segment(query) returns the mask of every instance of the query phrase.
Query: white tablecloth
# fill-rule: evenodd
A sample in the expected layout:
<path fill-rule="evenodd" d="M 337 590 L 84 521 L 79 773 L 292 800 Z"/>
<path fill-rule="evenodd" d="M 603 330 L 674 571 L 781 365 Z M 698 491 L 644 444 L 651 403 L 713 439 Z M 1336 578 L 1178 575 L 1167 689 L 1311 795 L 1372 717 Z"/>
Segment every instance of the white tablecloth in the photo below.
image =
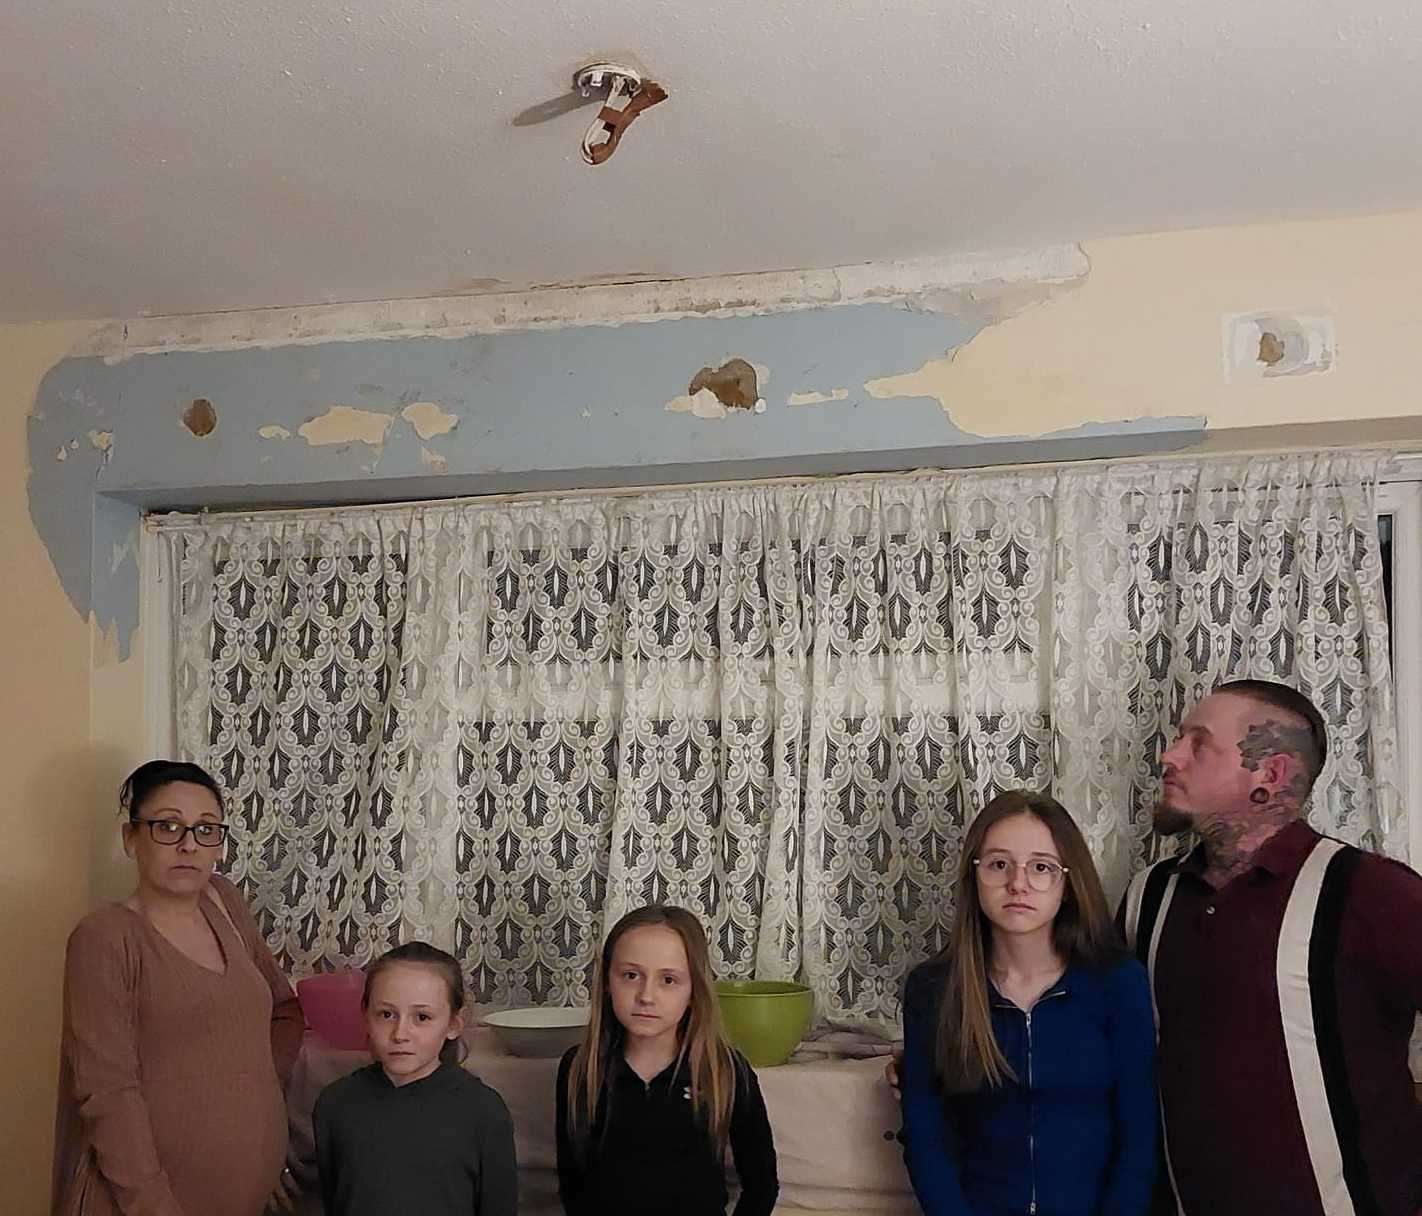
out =
<path fill-rule="evenodd" d="M 778 1157 L 782 1208 L 879 1216 L 908 1216 L 919 1211 L 911 1193 L 896 1134 L 900 1124 L 899 1110 L 883 1078 L 883 1059 L 824 1059 L 756 1070 L 772 1125 Z M 501 1094 L 513 1117 L 521 1181 L 521 1211 L 527 1216 L 558 1213 L 554 1124 L 557 1059 L 522 1059 L 506 1053 L 491 1030 L 474 1026 L 465 1038 L 471 1051 L 465 1066 Z M 315 1099 L 324 1086 L 370 1061 L 368 1053 L 336 1050 L 309 1032 L 289 1091 L 294 1153 L 304 1161 L 303 1178 L 314 1183 L 309 1122 Z"/>

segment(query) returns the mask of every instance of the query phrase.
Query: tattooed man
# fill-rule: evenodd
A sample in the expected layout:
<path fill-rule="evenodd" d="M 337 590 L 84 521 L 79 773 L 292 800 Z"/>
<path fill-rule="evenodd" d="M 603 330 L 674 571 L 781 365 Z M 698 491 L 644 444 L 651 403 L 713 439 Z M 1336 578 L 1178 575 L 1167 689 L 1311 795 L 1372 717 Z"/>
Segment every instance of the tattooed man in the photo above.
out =
<path fill-rule="evenodd" d="M 1422 1211 L 1422 1115 L 1408 1070 L 1408 1043 L 1422 999 L 1422 878 L 1405 866 L 1319 835 L 1304 820 L 1304 806 L 1327 756 L 1323 718 L 1308 698 L 1281 684 L 1245 679 L 1221 686 L 1195 706 L 1163 758 L 1163 789 L 1154 824 L 1161 833 L 1195 832 L 1199 845 L 1185 857 L 1159 863 L 1134 878 L 1119 917 L 1126 939 L 1149 968 L 1159 1028 L 1159 1077 L 1166 1158 L 1159 1211 L 1198 1216 L 1415 1216 Z M 1335 782 L 1331 797 L 1346 799 L 1349 791 Z"/>

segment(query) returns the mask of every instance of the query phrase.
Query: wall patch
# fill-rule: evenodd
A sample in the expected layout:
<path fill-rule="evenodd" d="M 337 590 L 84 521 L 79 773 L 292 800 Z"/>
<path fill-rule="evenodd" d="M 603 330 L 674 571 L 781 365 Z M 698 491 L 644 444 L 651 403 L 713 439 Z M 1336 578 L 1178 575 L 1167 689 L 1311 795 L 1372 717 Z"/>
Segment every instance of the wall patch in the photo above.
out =
<path fill-rule="evenodd" d="M 412 425 L 420 439 L 427 441 L 438 436 L 450 433 L 457 427 L 459 420 L 458 416 L 445 410 L 438 403 L 421 401 L 412 403 L 401 410 L 401 416 Z"/>
<path fill-rule="evenodd" d="M 703 367 L 693 378 L 687 391 L 693 397 L 703 389 L 711 391 L 727 410 L 754 410 L 761 399 L 756 368 L 743 358 L 732 358 L 718 368 Z"/>
<path fill-rule="evenodd" d="M 340 445 L 358 442 L 377 447 L 381 446 L 394 419 L 392 415 L 335 404 L 323 414 L 307 420 L 297 431 L 312 446 Z"/>
<path fill-rule="evenodd" d="M 848 399 L 849 394 L 846 388 L 837 388 L 828 393 L 814 391 L 790 393 L 786 403 L 793 406 L 827 404 Z"/>
<path fill-rule="evenodd" d="M 195 398 L 184 412 L 182 418 L 183 424 L 190 433 L 196 437 L 207 437 L 217 428 L 217 412 L 208 398 Z"/>
<path fill-rule="evenodd" d="M 709 388 L 701 388 L 692 394 L 675 397 L 666 403 L 664 409 L 669 412 L 687 412 L 701 418 L 724 419 L 727 415 L 727 409 Z"/>

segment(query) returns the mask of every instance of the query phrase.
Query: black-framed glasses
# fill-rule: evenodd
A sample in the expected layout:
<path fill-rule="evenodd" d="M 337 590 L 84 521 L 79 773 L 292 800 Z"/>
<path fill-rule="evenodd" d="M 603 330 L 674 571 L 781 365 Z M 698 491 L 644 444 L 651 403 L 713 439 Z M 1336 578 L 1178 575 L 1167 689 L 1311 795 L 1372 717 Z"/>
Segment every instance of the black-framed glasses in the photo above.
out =
<path fill-rule="evenodd" d="M 1035 892 L 1044 893 L 1054 889 L 1070 869 L 1046 858 L 1035 858 L 1019 863 L 1003 855 L 992 855 L 986 858 L 974 859 L 972 864 L 977 868 L 978 875 L 986 886 L 999 887 L 1007 885 L 1020 866 L 1024 871 L 1028 885 Z"/>
<path fill-rule="evenodd" d="M 156 843 L 167 846 L 178 846 L 190 832 L 196 844 L 203 847 L 214 848 L 222 846 L 225 842 L 228 834 L 228 825 L 222 823 L 202 822 L 192 825 L 186 825 L 177 820 L 151 819 L 134 819 L 134 823 L 146 824 L 151 838 Z"/>

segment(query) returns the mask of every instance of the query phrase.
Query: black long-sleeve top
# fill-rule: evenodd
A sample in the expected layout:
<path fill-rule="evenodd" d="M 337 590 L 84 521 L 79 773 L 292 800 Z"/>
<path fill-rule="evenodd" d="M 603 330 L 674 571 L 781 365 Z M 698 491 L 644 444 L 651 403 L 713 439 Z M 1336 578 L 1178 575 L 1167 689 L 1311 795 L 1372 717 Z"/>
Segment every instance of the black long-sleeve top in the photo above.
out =
<path fill-rule="evenodd" d="M 557 1080 L 557 1151 L 560 1197 L 568 1216 L 724 1216 L 728 1195 L 723 1161 L 691 1103 L 689 1068 L 676 1062 L 647 1083 L 616 1053 L 596 1119 L 581 1149 L 570 1134 L 568 1076 L 576 1048 L 562 1057 Z M 767 1111 L 753 1070 L 737 1055 L 737 1084 L 728 1140 L 741 1191 L 733 1216 L 770 1216 L 779 1193 L 776 1157 Z"/>
<path fill-rule="evenodd" d="M 500 1096 L 456 1064 L 444 1063 L 429 1077 L 397 1087 L 390 1083 L 378 1063 L 359 1070 L 325 1088 L 316 1103 L 313 1121 L 323 1200 L 327 1216 L 393 1216 L 407 1213 L 422 1216 L 516 1216 L 518 1184 L 512 1121 Z"/>

